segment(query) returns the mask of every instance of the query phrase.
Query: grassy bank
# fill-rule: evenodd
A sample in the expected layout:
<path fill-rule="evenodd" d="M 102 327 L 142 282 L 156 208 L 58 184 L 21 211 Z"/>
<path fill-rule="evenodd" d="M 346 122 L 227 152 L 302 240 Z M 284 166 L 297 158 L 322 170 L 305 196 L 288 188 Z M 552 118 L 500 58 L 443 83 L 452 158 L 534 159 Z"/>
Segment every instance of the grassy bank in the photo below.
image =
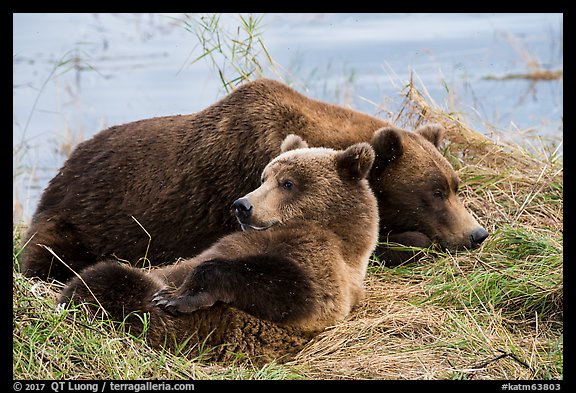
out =
<path fill-rule="evenodd" d="M 247 364 L 216 364 L 188 358 L 185 353 L 170 353 L 150 349 L 141 338 L 128 335 L 115 323 L 87 318 L 82 308 L 57 312 L 55 303 L 60 286 L 25 278 L 19 272 L 18 261 L 20 229 L 14 230 L 13 317 L 13 371 L 15 379 L 393 379 L 563 379 L 563 162 L 556 156 L 554 146 L 529 151 L 519 146 L 499 145 L 468 128 L 456 116 L 435 107 L 409 83 L 405 91 L 405 103 L 394 122 L 411 129 L 425 122 L 439 122 L 447 128 L 447 139 L 443 151 L 461 177 L 461 198 L 491 234 L 480 249 L 470 252 L 446 253 L 430 252 L 420 263 L 388 268 L 375 261 L 370 267 L 366 282 L 367 297 L 363 305 L 340 324 L 328 329 L 314 340 L 292 362 L 255 368 Z"/>

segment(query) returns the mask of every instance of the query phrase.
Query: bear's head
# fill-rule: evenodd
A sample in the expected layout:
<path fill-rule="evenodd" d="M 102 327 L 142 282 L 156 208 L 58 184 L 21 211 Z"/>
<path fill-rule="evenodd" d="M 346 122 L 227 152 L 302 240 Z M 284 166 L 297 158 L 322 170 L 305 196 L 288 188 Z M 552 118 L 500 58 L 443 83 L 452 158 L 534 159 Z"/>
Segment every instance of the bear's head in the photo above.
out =
<path fill-rule="evenodd" d="M 371 186 L 378 199 L 380 219 L 380 242 L 386 242 L 394 235 L 400 240 L 404 234 L 405 244 L 427 247 L 434 242 L 445 249 L 452 250 L 478 247 L 489 233 L 483 228 L 464 206 L 458 196 L 459 179 L 453 168 L 439 150 L 444 130 L 440 125 L 428 125 L 419 128 L 413 133 L 393 127 L 385 127 L 375 132 L 372 143 L 376 156 L 369 178 Z"/>
<path fill-rule="evenodd" d="M 336 229 L 340 232 L 346 232 L 346 226 L 351 227 L 359 223 L 366 225 L 365 232 L 375 228 L 375 239 L 377 234 L 378 216 L 376 200 L 367 180 L 375 155 L 371 145 L 365 142 L 352 145 L 344 150 L 337 150 L 321 147 L 308 148 L 307 144 L 298 136 L 291 134 L 284 139 L 281 146 L 281 154 L 272 160 L 263 170 L 260 187 L 234 202 L 232 208 L 243 230 L 250 229 L 261 230 L 299 220 L 313 221 L 325 228 Z"/>

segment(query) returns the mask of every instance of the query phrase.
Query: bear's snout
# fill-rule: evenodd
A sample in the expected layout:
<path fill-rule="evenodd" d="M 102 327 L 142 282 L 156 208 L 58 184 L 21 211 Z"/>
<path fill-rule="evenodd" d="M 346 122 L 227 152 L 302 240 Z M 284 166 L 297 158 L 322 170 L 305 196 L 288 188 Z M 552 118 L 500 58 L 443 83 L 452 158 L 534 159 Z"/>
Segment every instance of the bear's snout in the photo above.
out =
<path fill-rule="evenodd" d="M 479 247 L 480 245 L 489 235 L 485 228 L 481 227 L 477 227 L 470 235 L 470 239 L 472 247 Z"/>
<path fill-rule="evenodd" d="M 247 198 L 240 198 L 234 201 L 232 205 L 232 209 L 238 220 L 242 223 L 246 221 L 252 214 L 253 210 L 253 206 Z"/>

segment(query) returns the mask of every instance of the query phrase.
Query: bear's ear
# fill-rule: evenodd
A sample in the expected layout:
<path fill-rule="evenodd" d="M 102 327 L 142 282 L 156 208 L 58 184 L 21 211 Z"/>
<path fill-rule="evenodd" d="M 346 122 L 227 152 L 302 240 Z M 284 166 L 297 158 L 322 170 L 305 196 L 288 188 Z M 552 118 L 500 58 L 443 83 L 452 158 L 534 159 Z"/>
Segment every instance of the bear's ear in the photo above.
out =
<path fill-rule="evenodd" d="M 426 139 L 432 143 L 436 148 L 439 148 L 443 138 L 445 130 L 444 127 L 438 124 L 431 124 L 419 127 L 415 132 L 421 135 Z"/>
<path fill-rule="evenodd" d="M 402 130 L 392 127 L 385 127 L 375 131 L 372 140 L 372 145 L 376 155 L 374 165 L 374 169 L 382 169 L 391 162 L 401 157 L 404 151 Z"/>
<path fill-rule="evenodd" d="M 336 159 L 338 172 L 342 178 L 350 180 L 359 180 L 365 178 L 368 174 L 373 164 L 375 156 L 373 148 L 367 142 L 361 142 L 353 145 L 342 151 L 338 151 Z"/>
<path fill-rule="evenodd" d="M 290 134 L 286 136 L 281 145 L 281 153 L 292 150 L 302 148 L 308 148 L 308 144 L 299 136 L 294 134 Z"/>

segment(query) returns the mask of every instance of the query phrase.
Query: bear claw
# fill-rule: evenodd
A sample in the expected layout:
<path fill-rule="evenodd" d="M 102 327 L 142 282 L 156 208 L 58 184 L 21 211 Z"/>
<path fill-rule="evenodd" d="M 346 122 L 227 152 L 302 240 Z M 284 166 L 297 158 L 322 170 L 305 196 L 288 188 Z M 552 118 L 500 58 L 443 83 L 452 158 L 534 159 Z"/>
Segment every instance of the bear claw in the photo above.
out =
<path fill-rule="evenodd" d="M 154 305 L 161 308 L 165 309 L 167 312 L 169 307 L 173 306 L 173 292 L 169 289 L 162 289 L 153 294 L 152 300 L 151 300 Z"/>
<path fill-rule="evenodd" d="M 205 292 L 203 292 L 193 295 L 175 296 L 172 290 L 168 289 L 163 289 L 153 294 L 152 303 L 156 306 L 173 315 L 191 313 L 197 310 L 210 307 L 217 301 L 210 295 Z"/>

